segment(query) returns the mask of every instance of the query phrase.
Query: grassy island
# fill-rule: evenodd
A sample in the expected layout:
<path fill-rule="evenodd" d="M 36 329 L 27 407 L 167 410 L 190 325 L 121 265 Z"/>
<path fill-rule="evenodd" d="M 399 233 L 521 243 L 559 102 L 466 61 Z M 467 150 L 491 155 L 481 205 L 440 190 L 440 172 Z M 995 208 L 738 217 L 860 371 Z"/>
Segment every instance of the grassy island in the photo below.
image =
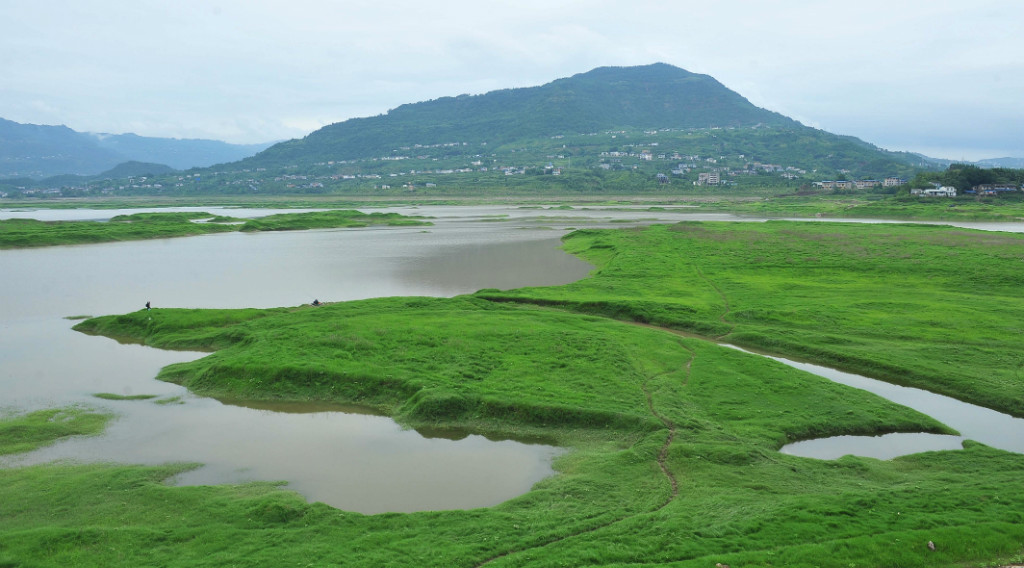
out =
<path fill-rule="evenodd" d="M 107 222 L 89 221 L 53 221 L 47 222 L 30 219 L 0 220 L 0 248 L 21 248 L 179 237 L 236 231 L 244 232 L 366 227 L 372 225 L 430 225 L 428 221 L 395 213 L 364 213 L 353 210 L 331 210 L 333 211 L 271 215 L 260 219 L 247 220 L 213 215 L 200 212 L 175 212 L 143 213 L 115 216 Z"/>
<path fill-rule="evenodd" d="M 1017 264 L 1024 255 L 1024 240 L 1010 235 L 930 227 L 775 223 L 693 223 L 637 229 L 576 231 L 566 239 L 566 248 L 598 266 L 590 278 L 567 286 L 484 292 L 456 298 L 392 298 L 264 310 L 156 310 L 84 320 L 75 329 L 164 348 L 211 351 L 204 359 L 167 366 L 159 376 L 203 394 L 236 398 L 339 401 L 372 406 L 409 426 L 436 425 L 509 435 L 539 436 L 573 449 L 554 464 L 559 473 L 520 497 L 487 509 L 364 516 L 313 503 L 271 484 L 170 488 L 161 481 L 189 466 L 144 467 L 103 465 L 0 469 L 0 562 L 12 565 L 195 566 L 261 565 L 430 566 L 635 566 L 920 567 L 985 565 L 1022 560 L 1024 552 L 1024 456 L 966 441 L 964 450 L 922 453 L 886 461 L 848 456 L 832 462 L 778 453 L 788 440 L 834 435 L 949 430 L 933 419 L 864 392 L 708 341 L 671 332 L 678 329 L 805 357 L 976 399 L 1014 408 L 1016 356 L 1012 331 L 1021 321 Z"/>
<path fill-rule="evenodd" d="M 37 449 L 69 436 L 92 435 L 101 433 L 112 416 L 108 414 L 77 407 L 46 409 L 20 415 L 0 416 L 0 456 L 25 452 Z"/>

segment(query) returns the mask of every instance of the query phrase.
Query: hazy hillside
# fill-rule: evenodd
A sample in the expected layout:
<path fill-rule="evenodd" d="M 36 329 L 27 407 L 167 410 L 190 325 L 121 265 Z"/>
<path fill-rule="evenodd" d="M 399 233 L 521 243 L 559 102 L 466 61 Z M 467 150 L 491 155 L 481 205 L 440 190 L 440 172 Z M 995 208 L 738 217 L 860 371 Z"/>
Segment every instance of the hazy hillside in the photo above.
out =
<path fill-rule="evenodd" d="M 270 145 L 237 145 L 211 140 L 154 138 L 127 134 L 117 135 L 81 133 L 64 126 L 53 126 L 26 124 L 0 119 L 0 177 L 21 177 L 42 178 L 64 174 L 95 175 L 108 171 L 120 164 L 133 161 L 167 165 L 176 169 L 186 169 L 236 161 L 254 154 Z"/>
<path fill-rule="evenodd" d="M 195 167 L 205 167 L 217 164 L 237 161 L 253 155 L 269 147 L 272 143 L 245 145 L 230 144 L 222 141 L 199 139 L 179 139 L 144 137 L 129 133 L 117 135 L 109 134 L 91 134 L 101 147 L 127 157 L 133 161 L 163 164 L 179 170 L 183 170 Z"/>
<path fill-rule="evenodd" d="M 170 174 L 176 171 L 175 169 L 163 164 L 134 161 L 128 161 L 120 164 L 111 169 L 101 173 L 96 176 L 98 178 L 122 179 L 132 177 Z"/>
<path fill-rule="evenodd" d="M 109 169 L 128 159 L 114 151 L 102 147 L 89 135 L 77 132 L 65 126 L 51 126 L 22 124 L 0 118 L 0 177 L 43 177 L 68 173 L 96 174 Z"/>
<path fill-rule="evenodd" d="M 987 168 L 1011 168 L 1020 169 L 1024 168 L 1024 158 L 1002 157 L 1004 158 L 997 158 L 981 160 L 975 163 L 980 166 Z"/>

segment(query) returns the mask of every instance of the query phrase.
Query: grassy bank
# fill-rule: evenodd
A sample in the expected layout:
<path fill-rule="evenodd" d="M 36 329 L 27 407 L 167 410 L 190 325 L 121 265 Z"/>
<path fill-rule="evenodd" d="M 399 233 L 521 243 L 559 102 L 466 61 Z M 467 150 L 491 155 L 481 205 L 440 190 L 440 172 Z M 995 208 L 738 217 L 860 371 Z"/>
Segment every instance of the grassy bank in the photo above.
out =
<path fill-rule="evenodd" d="M 1024 541 L 1024 493 L 1011 489 L 1024 458 L 970 443 L 964 451 L 928 453 L 885 462 L 849 457 L 832 463 L 789 456 L 774 451 L 787 440 L 833 434 L 912 430 L 943 431 L 933 420 L 870 395 L 766 360 L 702 341 L 601 318 L 465 298 L 450 299 L 394 298 L 280 310 L 161 310 L 86 320 L 78 328 L 128 338 L 155 346 L 217 350 L 206 358 L 166 368 L 161 376 L 207 394 L 290 399 L 321 399 L 374 405 L 410 425 L 441 424 L 514 434 L 542 435 L 575 450 L 555 463 L 560 475 L 544 481 L 522 497 L 485 510 L 366 516 L 337 511 L 261 485 L 172 489 L 159 484 L 159 472 L 141 468 L 89 468 L 66 471 L 39 470 L 35 475 L 94 479 L 95 486 L 123 475 L 125 510 L 80 506 L 81 516 L 52 531 L 87 535 L 50 548 L 46 560 L 82 559 L 82 549 L 105 551 L 97 562 L 213 565 L 282 563 L 298 558 L 312 565 L 405 566 L 715 565 L 834 566 L 952 566 L 968 560 L 1014 557 Z M 17 545 L 27 556 L 40 540 Z"/>
<path fill-rule="evenodd" d="M 599 267 L 592 277 L 575 284 L 453 298 L 395 298 L 267 310 L 156 310 L 84 320 L 75 329 L 159 347 L 211 351 L 203 359 L 169 366 L 159 376 L 204 394 L 247 399 L 324 400 L 373 406 L 409 426 L 442 425 L 510 435 L 540 436 L 573 449 L 554 463 L 558 473 L 520 497 L 488 509 L 365 516 L 331 509 L 265 483 L 217 487 L 169 487 L 162 481 L 188 466 L 48 466 L 0 470 L 0 562 L 11 565 L 182 566 L 344 565 L 349 566 L 652 566 L 919 567 L 985 565 L 1024 559 L 1024 496 L 1019 479 L 1024 457 L 968 442 L 963 450 L 924 453 L 886 461 L 853 457 L 827 462 L 780 454 L 776 449 L 789 440 L 843 434 L 947 430 L 932 419 L 874 396 L 743 352 L 606 317 L 651 322 L 752 344 L 775 341 L 774 347 L 903 370 L 906 375 L 962 372 L 948 357 L 971 358 L 971 351 L 1006 334 L 1018 314 L 1011 299 L 1020 240 L 1012 236 L 933 227 L 691 223 L 642 229 L 578 231 L 565 245 Z M 1012 382 L 992 350 L 977 354 L 979 367 L 993 365 L 991 380 L 974 385 L 974 392 L 998 393 Z M 970 379 L 960 376 L 948 388 L 964 387 Z"/>
<path fill-rule="evenodd" d="M 197 361 L 171 365 L 162 370 L 159 377 L 206 395 L 239 399 L 323 400 L 372 406 L 414 427 L 439 423 L 508 433 L 530 430 L 562 438 L 572 431 L 611 430 L 630 434 L 661 429 L 665 426 L 650 410 L 644 391 L 649 381 L 683 382 L 696 349 L 704 350 L 707 359 L 759 364 L 759 357 L 738 356 L 731 350 L 609 320 L 520 306 L 495 304 L 478 299 L 389 298 L 283 310 L 190 310 L 162 309 L 89 319 L 75 326 L 76 330 L 136 340 L 155 347 L 218 351 Z M 847 412 L 854 401 L 870 401 L 866 408 L 882 403 L 873 397 L 828 383 L 793 372 L 816 386 L 810 396 L 838 417 L 825 422 L 799 410 L 787 410 L 791 422 L 762 432 L 772 450 L 789 440 L 832 434 L 917 430 L 942 431 L 937 423 L 889 405 L 891 413 Z M 734 390 L 752 388 L 737 377 L 734 384 L 725 378 L 714 385 L 717 397 Z M 791 406 L 784 390 L 762 401 L 766 406 Z M 782 382 L 791 381 L 784 366 L 766 366 Z M 773 389 L 765 388 L 761 394 L 767 398 Z"/>
<path fill-rule="evenodd" d="M 335 210 L 331 211 L 283 214 L 276 214 L 247 221 L 238 229 L 244 232 L 298 230 L 325 228 L 356 228 L 374 225 L 401 226 L 420 226 L 432 224 L 419 218 L 415 218 L 393 213 L 384 213 L 378 212 L 368 213 L 352 210 Z"/>
<path fill-rule="evenodd" d="M 81 408 L 74 407 L 59 409 L 46 409 L 25 414 L 4 416 L 0 417 L 0 456 L 31 451 L 52 443 L 57 440 L 71 436 L 92 435 L 102 432 L 111 417 L 110 415 Z"/>
<path fill-rule="evenodd" d="M 582 230 L 567 237 L 566 247 L 600 267 L 590 278 L 567 286 L 481 293 L 486 298 L 543 304 L 686 330 L 745 346 L 809 360 L 901 384 L 925 389 L 1024 417 L 1024 336 L 1019 332 L 1024 310 L 1019 291 L 1023 283 L 1024 235 L 956 229 L 924 225 L 806 223 L 776 221 L 765 223 L 686 223 L 626 231 Z"/>
<path fill-rule="evenodd" d="M 541 484 L 527 495 L 491 509 L 368 516 L 338 511 L 264 484 L 212 487 L 167 487 L 161 481 L 186 467 L 50 466 L 0 471 L 5 514 L 0 515 L 0 560 L 11 566 L 394 566 L 663 566 L 705 568 L 713 565 L 811 567 L 886 566 L 919 567 L 996 565 L 988 561 L 1019 559 L 1023 534 L 1019 495 L 1005 489 L 1015 482 L 1019 461 L 979 446 L 955 453 L 925 454 L 890 463 L 846 458 L 840 462 L 772 463 L 763 460 L 745 464 L 699 459 L 681 460 L 679 495 L 654 481 L 644 462 L 653 459 L 658 444 L 639 444 L 615 458 L 582 451 L 562 464 L 567 473 Z"/>
<path fill-rule="evenodd" d="M 27 219 L 0 220 L 0 248 L 21 248 L 179 237 L 234 231 L 271 231 L 328 228 L 354 228 L 375 225 L 430 225 L 427 221 L 391 213 L 363 213 L 351 210 L 337 210 L 328 212 L 280 214 L 247 221 L 228 217 L 217 217 L 203 212 L 145 213 L 116 216 L 108 222 L 84 221 L 53 221 L 49 222 Z"/>

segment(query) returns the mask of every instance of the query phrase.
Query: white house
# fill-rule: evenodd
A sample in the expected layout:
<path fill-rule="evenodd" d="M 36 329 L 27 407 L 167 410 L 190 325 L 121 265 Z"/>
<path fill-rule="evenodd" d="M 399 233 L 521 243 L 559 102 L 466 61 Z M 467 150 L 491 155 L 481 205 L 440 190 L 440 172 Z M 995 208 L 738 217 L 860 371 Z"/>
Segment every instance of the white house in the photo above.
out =
<path fill-rule="evenodd" d="M 914 189 L 910 191 L 914 195 L 919 195 L 929 197 L 954 197 L 958 194 L 956 188 L 951 186 L 942 186 L 937 188 L 921 189 Z"/>

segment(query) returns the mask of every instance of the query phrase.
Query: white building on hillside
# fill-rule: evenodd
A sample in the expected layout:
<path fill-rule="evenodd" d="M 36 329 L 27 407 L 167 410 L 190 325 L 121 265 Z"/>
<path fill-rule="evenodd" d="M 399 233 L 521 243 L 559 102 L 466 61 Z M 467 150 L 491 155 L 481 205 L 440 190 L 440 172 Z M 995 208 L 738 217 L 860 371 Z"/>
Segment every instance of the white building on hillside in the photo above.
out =
<path fill-rule="evenodd" d="M 951 186 L 942 186 L 937 188 L 921 189 L 912 189 L 910 194 L 930 197 L 954 197 L 958 194 L 956 188 Z"/>

